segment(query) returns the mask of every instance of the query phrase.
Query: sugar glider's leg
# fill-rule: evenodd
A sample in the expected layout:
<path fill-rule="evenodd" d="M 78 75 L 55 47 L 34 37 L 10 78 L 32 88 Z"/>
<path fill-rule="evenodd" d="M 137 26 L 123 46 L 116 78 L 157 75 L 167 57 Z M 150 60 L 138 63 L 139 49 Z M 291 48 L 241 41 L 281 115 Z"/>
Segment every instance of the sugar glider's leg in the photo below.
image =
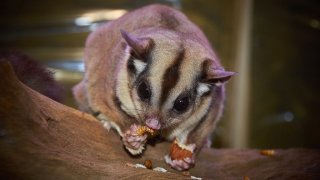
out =
<path fill-rule="evenodd" d="M 113 121 L 110 120 L 110 118 L 103 114 L 100 114 L 96 116 L 101 122 L 106 129 L 114 128 L 122 138 L 123 143 L 125 147 L 132 155 L 136 155 L 141 154 L 144 149 L 144 146 L 147 140 L 147 135 L 145 134 L 140 135 L 140 134 L 136 133 L 141 126 L 142 125 L 132 124 L 128 127 L 124 127 L 117 124 Z"/>

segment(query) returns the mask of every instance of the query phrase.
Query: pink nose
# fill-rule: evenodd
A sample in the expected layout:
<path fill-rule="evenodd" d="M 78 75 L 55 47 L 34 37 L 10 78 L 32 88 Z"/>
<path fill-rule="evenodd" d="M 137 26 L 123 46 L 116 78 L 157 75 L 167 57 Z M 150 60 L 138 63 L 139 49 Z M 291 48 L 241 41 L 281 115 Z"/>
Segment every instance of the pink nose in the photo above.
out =
<path fill-rule="evenodd" d="M 150 118 L 146 119 L 146 124 L 149 128 L 153 129 L 158 130 L 162 127 L 161 126 L 158 119 L 156 118 Z"/>

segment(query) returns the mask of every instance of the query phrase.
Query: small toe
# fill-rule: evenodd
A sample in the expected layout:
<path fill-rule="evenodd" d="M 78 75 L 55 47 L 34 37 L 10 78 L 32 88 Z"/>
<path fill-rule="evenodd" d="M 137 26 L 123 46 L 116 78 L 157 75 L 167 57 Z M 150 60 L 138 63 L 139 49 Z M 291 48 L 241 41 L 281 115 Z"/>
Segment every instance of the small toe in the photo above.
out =
<path fill-rule="evenodd" d="M 191 167 L 192 163 L 189 163 L 193 161 L 192 160 L 191 158 L 186 158 L 183 160 L 173 160 L 167 155 L 163 158 L 165 158 L 165 162 L 171 166 L 172 168 L 180 171 L 189 169 Z"/>
<path fill-rule="evenodd" d="M 192 162 L 191 158 L 188 157 L 184 159 L 184 161 L 190 164 L 192 163 Z"/>

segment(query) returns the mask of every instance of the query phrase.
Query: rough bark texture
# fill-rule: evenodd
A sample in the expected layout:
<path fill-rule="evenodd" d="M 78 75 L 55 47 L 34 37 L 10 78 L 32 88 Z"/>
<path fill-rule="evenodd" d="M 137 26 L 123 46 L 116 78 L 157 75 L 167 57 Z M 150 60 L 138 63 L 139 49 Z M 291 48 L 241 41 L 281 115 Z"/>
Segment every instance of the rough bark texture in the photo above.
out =
<path fill-rule="evenodd" d="M 143 156 L 138 158 L 132 158 L 126 153 L 117 134 L 112 131 L 105 130 L 97 120 L 89 115 L 58 103 L 30 89 L 18 81 L 9 63 L 0 63 L 0 73 L 1 77 L 0 86 L 0 178 L 33 179 L 114 179 L 118 178 L 125 179 L 189 179 L 191 175 L 208 179 L 242 179 L 245 175 L 251 179 L 320 179 L 320 150 L 300 149 L 276 150 L 275 156 L 263 156 L 256 150 L 216 149 L 204 149 L 198 157 L 196 166 L 188 174 L 172 170 L 164 163 L 163 158 L 169 148 L 169 143 L 164 142 L 148 146 Z M 143 164 L 146 159 L 152 160 L 153 167 L 161 166 L 171 172 L 163 173 L 141 168 L 134 168 L 126 165 L 126 163 L 134 164 L 139 163 Z"/>

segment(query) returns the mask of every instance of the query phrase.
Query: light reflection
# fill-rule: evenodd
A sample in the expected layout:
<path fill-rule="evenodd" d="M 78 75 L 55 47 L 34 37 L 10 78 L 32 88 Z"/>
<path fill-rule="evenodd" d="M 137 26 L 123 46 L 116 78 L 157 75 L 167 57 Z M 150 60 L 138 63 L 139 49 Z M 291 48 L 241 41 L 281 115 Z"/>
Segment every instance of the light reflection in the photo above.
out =
<path fill-rule="evenodd" d="M 89 26 L 89 30 L 92 31 L 96 30 L 101 24 L 97 23 L 93 23 Z"/>
<path fill-rule="evenodd" d="M 286 112 L 283 114 L 283 118 L 285 122 L 292 122 L 294 119 L 294 114 L 291 112 Z"/>
<path fill-rule="evenodd" d="M 295 114 L 293 112 L 289 111 L 285 111 L 277 114 L 273 114 L 268 116 L 261 120 L 261 127 L 271 126 L 273 125 L 287 123 L 293 123 L 295 120 Z"/>
<path fill-rule="evenodd" d="M 80 17 L 75 19 L 75 24 L 79 26 L 89 26 L 91 24 L 91 20 L 89 18 L 85 17 Z"/>
<path fill-rule="evenodd" d="M 83 73 L 84 71 L 84 65 L 83 61 L 79 60 L 80 61 L 66 60 L 61 60 L 57 61 L 47 61 L 46 64 L 49 68 L 59 69 L 68 71 L 79 72 Z"/>
<path fill-rule="evenodd" d="M 83 74 L 78 72 L 72 72 L 64 70 L 52 68 L 49 68 L 50 71 L 53 72 L 53 76 L 56 81 L 61 82 L 78 82 L 83 78 Z"/>
<path fill-rule="evenodd" d="M 81 16 L 75 19 L 74 23 L 79 26 L 89 26 L 93 24 L 95 22 L 113 20 L 119 18 L 127 12 L 127 10 L 121 9 L 114 10 L 108 9 L 104 9 L 106 10 L 97 10 L 90 12 L 82 14 Z"/>
<path fill-rule="evenodd" d="M 311 27 L 316 29 L 320 29 L 320 23 L 317 19 L 314 19 L 310 20 L 310 25 Z"/>

